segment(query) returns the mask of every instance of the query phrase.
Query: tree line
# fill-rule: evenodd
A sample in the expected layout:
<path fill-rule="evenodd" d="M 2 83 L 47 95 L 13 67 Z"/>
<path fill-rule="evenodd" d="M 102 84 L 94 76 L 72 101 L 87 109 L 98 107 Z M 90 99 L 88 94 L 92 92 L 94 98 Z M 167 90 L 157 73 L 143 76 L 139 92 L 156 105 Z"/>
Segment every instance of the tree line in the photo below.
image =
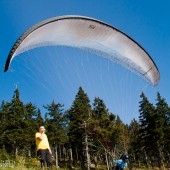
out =
<path fill-rule="evenodd" d="M 6 152 L 13 157 L 20 155 L 24 155 L 27 157 L 36 157 L 35 134 L 38 130 L 39 126 L 44 125 L 46 129 L 50 145 L 51 145 L 57 166 L 63 162 L 67 163 L 70 169 L 77 166 L 88 170 L 92 168 L 96 168 L 100 164 L 105 164 L 108 170 L 112 168 L 114 160 L 118 159 L 123 152 L 128 152 L 129 157 L 129 161 L 128 165 L 131 170 L 134 167 L 146 167 L 150 168 L 157 167 L 161 168 L 170 167 L 170 108 L 165 99 L 161 97 L 160 93 L 157 93 L 157 97 L 155 105 L 150 102 L 143 92 L 140 95 L 141 99 L 139 103 L 139 121 L 133 119 L 129 125 L 123 123 L 123 122 L 117 114 L 110 113 L 103 100 L 98 97 L 97 96 L 91 104 L 88 96 L 80 86 L 71 107 L 66 111 L 63 104 L 53 101 L 49 104 L 43 106 L 46 110 L 45 115 L 42 115 L 41 110 L 31 103 L 23 103 L 20 98 L 20 93 L 18 87 L 14 92 L 14 94 L 10 102 L 6 101 L 1 101 L 0 112 L 0 145 L 1 153 Z M 0 159 L 3 159 L 3 155 L 1 154 Z"/>

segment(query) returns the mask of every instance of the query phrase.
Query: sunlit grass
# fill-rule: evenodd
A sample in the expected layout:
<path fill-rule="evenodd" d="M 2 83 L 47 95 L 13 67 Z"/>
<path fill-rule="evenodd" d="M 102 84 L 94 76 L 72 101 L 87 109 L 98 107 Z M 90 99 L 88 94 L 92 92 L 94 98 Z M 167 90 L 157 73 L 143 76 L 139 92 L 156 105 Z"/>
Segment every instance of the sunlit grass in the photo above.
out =
<path fill-rule="evenodd" d="M 27 158 L 23 156 L 18 156 L 16 160 L 15 161 L 13 160 L 7 160 L 6 163 L 5 165 L 5 160 L 2 164 L 2 160 L 0 166 L 0 170 L 41 170 L 40 163 L 40 161 L 36 158 Z M 53 164 L 52 170 L 69 170 L 67 162 L 63 162 L 63 163 L 62 167 L 55 168 L 57 167 L 54 165 Z M 98 164 L 97 166 L 97 170 L 107 170 L 107 166 L 106 165 Z M 150 169 L 145 167 L 142 167 L 138 168 L 134 168 L 131 170 L 146 170 Z M 81 168 L 79 167 L 75 167 L 72 169 L 77 170 L 81 170 Z M 160 168 L 156 167 L 152 170 L 160 170 L 158 169 Z M 96 168 L 94 167 L 92 168 L 90 168 L 94 170 Z M 125 170 L 129 170 L 127 167 Z M 165 168 L 164 168 L 164 170 L 169 170 Z M 10 162 L 10 164 L 8 163 L 7 162 Z"/>

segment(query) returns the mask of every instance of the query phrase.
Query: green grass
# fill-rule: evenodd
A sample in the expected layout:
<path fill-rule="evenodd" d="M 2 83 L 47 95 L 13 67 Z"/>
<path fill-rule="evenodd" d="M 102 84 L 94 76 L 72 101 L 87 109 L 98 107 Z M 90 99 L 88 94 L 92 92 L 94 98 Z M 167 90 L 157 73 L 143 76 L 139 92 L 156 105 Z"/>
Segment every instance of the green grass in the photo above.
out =
<path fill-rule="evenodd" d="M 36 158 L 29 158 L 29 159 L 22 156 L 18 156 L 16 160 L 15 161 L 11 160 L 9 160 L 11 164 L 9 164 L 14 166 L 12 167 L 10 167 L 6 164 L 6 167 L 1 167 L 4 166 L 5 166 L 5 164 L 2 163 L 4 162 L 0 162 L 0 170 L 41 170 L 40 163 L 40 161 Z M 66 170 L 70 169 L 68 167 L 68 162 L 62 161 L 64 162 L 60 162 L 62 166 L 58 170 Z M 107 169 L 106 165 L 99 165 L 98 163 L 97 169 L 100 170 L 105 170 Z M 148 170 L 148 168 L 142 167 L 140 168 L 133 168 L 133 170 Z M 55 165 L 54 164 L 52 170 L 57 170 L 57 169 Z M 77 167 L 75 167 L 74 170 L 81 170 L 81 168 Z M 160 169 L 155 167 L 154 170 L 158 170 Z M 124 169 L 127 170 L 128 170 L 128 168 Z"/>

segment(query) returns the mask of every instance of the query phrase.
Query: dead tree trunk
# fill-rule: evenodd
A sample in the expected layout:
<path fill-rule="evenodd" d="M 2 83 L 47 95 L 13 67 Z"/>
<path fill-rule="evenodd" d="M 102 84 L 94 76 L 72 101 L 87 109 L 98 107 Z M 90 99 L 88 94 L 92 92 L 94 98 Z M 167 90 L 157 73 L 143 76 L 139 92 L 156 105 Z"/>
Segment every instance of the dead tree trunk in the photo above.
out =
<path fill-rule="evenodd" d="M 54 150 L 55 151 L 55 155 L 56 167 L 57 170 L 59 169 L 58 160 L 58 154 L 57 149 L 57 145 L 55 145 Z"/>
<path fill-rule="evenodd" d="M 157 140 L 157 144 L 159 155 L 159 168 L 162 170 L 166 169 L 165 168 L 164 163 L 164 158 L 162 152 L 162 148 Z"/>
<path fill-rule="evenodd" d="M 149 168 L 148 158 L 146 152 L 144 148 L 144 150 L 145 160 L 147 168 Z"/>
<path fill-rule="evenodd" d="M 109 166 L 108 161 L 107 152 L 105 148 L 105 154 L 106 160 L 107 170 L 109 170 Z"/>
<path fill-rule="evenodd" d="M 69 149 L 70 155 L 70 160 L 73 161 L 72 148 Z"/>
<path fill-rule="evenodd" d="M 85 145 L 85 149 L 86 159 L 86 165 L 85 166 L 87 170 L 90 170 L 90 157 L 89 152 L 88 141 L 88 137 L 86 123 L 84 120 L 84 125 L 85 133 L 84 134 L 85 138 L 84 136 L 85 143 L 84 141 Z"/>

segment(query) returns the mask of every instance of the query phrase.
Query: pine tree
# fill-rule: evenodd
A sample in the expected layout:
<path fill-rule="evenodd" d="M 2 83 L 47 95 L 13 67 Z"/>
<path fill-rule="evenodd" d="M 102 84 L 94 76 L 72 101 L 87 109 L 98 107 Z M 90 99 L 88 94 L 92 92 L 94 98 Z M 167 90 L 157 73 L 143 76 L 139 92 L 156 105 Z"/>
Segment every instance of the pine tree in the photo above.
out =
<path fill-rule="evenodd" d="M 63 111 L 63 105 L 59 103 L 55 103 L 54 101 L 49 105 L 47 105 L 43 107 L 47 109 L 46 118 L 45 122 L 48 135 L 49 141 L 53 144 L 51 145 L 56 144 L 60 145 L 65 144 L 65 143 L 67 140 L 66 132 L 67 120 L 65 113 Z"/>
<path fill-rule="evenodd" d="M 10 103 L 2 101 L 0 108 L 0 137 L 1 135 L 0 142 L 0 149 L 3 149 L 1 148 L 5 149 L 6 133 L 8 122 L 8 116 Z"/>
<path fill-rule="evenodd" d="M 18 154 L 22 154 L 31 156 L 31 151 L 35 150 L 35 141 L 34 137 L 36 130 L 36 125 L 35 121 L 36 115 L 36 108 L 31 102 L 24 105 L 22 101 L 20 99 L 20 95 L 19 90 L 17 87 L 12 98 L 11 102 L 2 102 L 0 110 L 1 122 L 0 126 L 2 126 L 1 130 L 0 131 L 2 137 L 0 141 L 2 142 L 2 146 L 5 146 L 6 150 L 13 155 L 17 156 Z"/>
<path fill-rule="evenodd" d="M 22 101 L 20 99 L 20 94 L 18 88 L 15 89 L 13 97 L 11 101 L 8 105 L 7 123 L 5 134 L 6 134 L 5 138 L 6 142 L 6 148 L 8 152 L 12 152 L 13 151 L 17 156 L 19 149 L 20 151 L 23 147 L 23 141 L 25 133 L 21 125 L 23 121 L 24 113 L 24 105 Z"/>
<path fill-rule="evenodd" d="M 38 107 L 36 118 L 34 119 L 37 131 L 39 128 L 39 127 L 44 125 L 45 123 L 43 117 L 42 119 L 42 115 L 40 110 Z"/>
<path fill-rule="evenodd" d="M 103 140 L 102 143 L 104 143 L 104 140 L 107 140 L 108 133 L 107 128 L 109 127 L 110 123 L 110 119 L 108 109 L 107 109 L 105 104 L 103 100 L 99 98 L 95 98 L 94 101 L 93 105 L 92 118 L 93 118 L 90 123 L 91 123 L 91 127 L 90 125 L 91 130 L 93 130 L 95 134 L 95 138 L 100 139 L 98 140 Z"/>
<path fill-rule="evenodd" d="M 83 134 L 85 133 L 84 122 L 88 120 L 90 116 L 91 110 L 90 101 L 87 95 L 82 88 L 83 87 L 80 87 L 71 107 L 68 111 L 69 125 L 69 139 L 71 146 L 73 154 L 74 163 L 75 163 L 79 160 L 82 160 L 82 167 L 86 166 L 85 165 L 85 155 L 83 154 L 84 150 L 83 151 L 84 141 Z"/>
<path fill-rule="evenodd" d="M 35 106 L 30 102 L 24 105 L 24 114 L 22 118 L 21 128 L 22 126 L 22 128 L 25 132 L 25 134 L 23 134 L 24 138 L 23 139 L 23 143 L 25 152 L 28 152 L 28 155 L 31 156 L 31 152 L 33 154 L 35 154 L 35 146 L 36 148 L 35 143 L 35 134 L 37 130 L 36 122 L 37 110 L 36 106 Z"/>
<path fill-rule="evenodd" d="M 131 170 L 133 168 L 133 164 L 137 163 L 137 162 L 141 161 L 142 154 L 143 156 L 144 154 L 141 150 L 141 146 L 142 148 L 139 136 L 139 123 L 134 119 L 133 119 L 130 124 L 129 127 L 129 134 L 130 140 L 128 153 L 129 155 L 129 162 Z"/>
<path fill-rule="evenodd" d="M 90 129 L 93 133 L 93 142 L 99 149 L 97 149 L 95 155 L 103 155 L 105 158 L 108 170 L 112 165 L 113 159 L 113 158 L 115 154 L 115 150 L 117 150 L 118 146 L 116 140 L 119 139 L 120 136 L 119 135 L 115 137 L 116 130 L 117 128 L 116 123 L 116 119 L 115 121 L 116 116 L 114 114 L 110 113 L 109 112 L 103 100 L 99 98 L 95 98 L 94 101 L 93 105 L 92 118 L 93 118 L 90 123 Z M 100 154 L 99 152 L 100 150 Z"/>
<path fill-rule="evenodd" d="M 149 158 L 152 163 L 154 152 L 152 151 L 154 151 L 157 145 L 156 146 L 155 137 L 155 132 L 154 134 L 155 124 L 154 120 L 155 114 L 155 108 L 148 100 L 146 96 L 145 96 L 143 92 L 140 97 L 142 98 L 142 101 L 140 101 L 140 111 L 139 109 L 140 114 L 139 118 L 140 126 L 139 135 L 141 144 L 141 148 L 144 154 L 144 158 L 143 159 L 147 167 L 149 165 L 148 163 L 148 159 L 145 159 L 149 157 Z"/>
<path fill-rule="evenodd" d="M 170 116 L 170 109 L 164 98 L 161 97 L 160 93 L 157 93 L 157 97 L 156 102 L 157 100 L 156 106 L 155 123 L 155 136 L 157 144 L 158 152 L 158 157 L 159 167 L 164 167 L 164 159 L 167 159 L 168 161 L 168 148 L 170 148 L 169 134 L 168 133 L 170 119 L 169 114 Z"/>
<path fill-rule="evenodd" d="M 112 136 L 113 141 L 116 149 L 115 150 L 115 156 L 120 156 L 123 152 L 127 151 L 128 148 L 127 147 L 129 142 L 128 139 L 127 133 L 128 129 L 124 124 L 118 115 L 117 114 L 116 122 L 115 120 L 115 125 L 113 129 Z"/>
<path fill-rule="evenodd" d="M 64 146 L 66 142 L 67 143 L 68 138 L 67 137 L 67 125 L 68 123 L 67 118 L 64 112 L 63 111 L 63 105 L 59 104 L 61 103 L 55 103 L 53 100 L 52 103 L 49 105 L 44 106 L 45 109 L 47 109 L 47 112 L 45 116 L 45 122 L 48 135 L 48 138 L 51 145 L 53 146 L 55 154 L 56 166 L 58 169 L 58 156 L 60 160 L 61 158 L 62 153 L 61 148 L 62 146 L 64 150 Z M 63 154 L 65 154 L 64 152 Z M 65 158 L 65 155 L 64 156 Z"/>

